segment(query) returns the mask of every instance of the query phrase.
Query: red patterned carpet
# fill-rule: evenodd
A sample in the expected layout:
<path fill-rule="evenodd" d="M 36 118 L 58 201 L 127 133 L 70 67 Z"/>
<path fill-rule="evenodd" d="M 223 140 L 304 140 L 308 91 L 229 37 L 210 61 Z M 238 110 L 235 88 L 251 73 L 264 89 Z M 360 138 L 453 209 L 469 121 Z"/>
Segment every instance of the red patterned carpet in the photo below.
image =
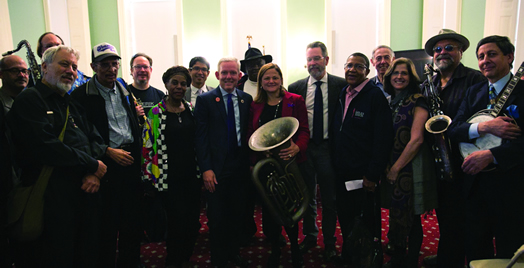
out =
<path fill-rule="evenodd" d="M 250 245 L 241 249 L 241 256 L 250 262 L 250 267 L 265 267 L 268 258 L 270 254 L 270 246 L 262 233 L 261 220 L 261 210 L 258 206 L 255 211 L 255 220 L 258 226 L 258 232 Z M 202 209 L 200 219 L 202 226 L 200 232 L 200 236 L 197 241 L 191 261 L 192 267 L 211 267 L 210 258 L 207 222 L 207 218 L 205 214 L 205 209 Z M 423 257 L 436 254 L 439 234 L 436 216 L 429 215 L 422 221 L 424 233 L 424 241 L 420 252 L 419 267 L 423 267 L 422 262 Z M 142 246 L 141 258 L 143 263 L 148 267 L 155 268 L 163 268 L 166 254 L 165 243 L 149 243 Z M 322 238 L 320 232 L 317 247 L 312 249 L 304 255 L 305 267 L 311 268 L 316 267 L 336 267 L 334 264 L 325 262 L 322 255 L 324 250 Z M 382 212 L 382 242 L 384 247 L 388 241 L 386 235 L 389 228 L 388 221 L 388 211 L 383 209 Z M 281 267 L 292 267 L 291 262 L 291 256 L 289 245 L 282 250 Z M 336 234 L 337 238 L 336 248 L 340 255 L 342 243 L 340 229 L 337 224 Z M 318 213 L 317 224 L 321 227 L 321 213 Z M 384 260 L 389 261 L 389 256 L 385 255 Z M 300 234 L 299 241 L 305 238 Z M 300 229 L 303 224 L 299 223 Z"/>

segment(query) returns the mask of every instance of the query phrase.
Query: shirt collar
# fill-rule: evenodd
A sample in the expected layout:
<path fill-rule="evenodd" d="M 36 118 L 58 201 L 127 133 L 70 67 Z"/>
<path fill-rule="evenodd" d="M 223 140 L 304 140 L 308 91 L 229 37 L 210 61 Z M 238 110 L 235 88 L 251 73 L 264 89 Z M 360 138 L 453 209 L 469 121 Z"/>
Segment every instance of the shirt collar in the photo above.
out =
<path fill-rule="evenodd" d="M 193 90 L 195 91 L 202 90 L 202 91 L 206 90 L 206 85 L 204 84 L 201 88 L 197 88 L 192 84 L 191 83 L 190 87 L 193 92 Z"/>
<path fill-rule="evenodd" d="M 227 96 L 229 93 L 219 86 L 222 96 Z M 236 87 L 235 90 L 231 93 L 233 96 L 237 96 Z"/>
<path fill-rule="evenodd" d="M 98 81 L 96 75 L 94 78 L 96 87 L 102 90 L 106 93 L 108 93 L 115 90 L 116 84 L 116 80 L 114 83 L 114 87 L 112 88 L 108 88 L 104 86 L 100 83 Z"/>
<path fill-rule="evenodd" d="M 328 77 L 327 79 L 328 75 L 326 71 L 326 74 L 319 80 L 317 80 L 311 76 L 309 76 L 308 85 L 309 86 L 313 85 L 315 82 L 320 81 L 324 83 L 327 83 L 328 81 Z"/>
<path fill-rule="evenodd" d="M 371 80 L 366 78 L 364 81 L 355 88 L 352 90 L 354 90 L 358 92 L 360 92 L 365 85 Z M 349 86 L 348 86 L 346 90 L 348 94 L 351 90 Z"/>
<path fill-rule="evenodd" d="M 493 85 L 497 93 L 499 93 L 504 87 L 510 79 L 511 77 L 511 72 L 508 72 L 508 74 L 494 83 L 492 85 L 490 82 L 490 86 Z"/>

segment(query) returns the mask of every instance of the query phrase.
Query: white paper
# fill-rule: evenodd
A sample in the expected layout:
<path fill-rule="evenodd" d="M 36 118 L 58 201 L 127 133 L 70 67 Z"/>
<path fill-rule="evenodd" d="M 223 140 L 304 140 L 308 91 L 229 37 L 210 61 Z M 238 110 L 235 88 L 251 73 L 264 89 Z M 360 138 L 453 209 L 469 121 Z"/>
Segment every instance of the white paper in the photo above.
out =
<path fill-rule="evenodd" d="M 363 188 L 363 180 L 361 179 L 359 180 L 355 180 L 347 181 L 345 182 L 346 190 L 349 191 L 350 191 Z"/>

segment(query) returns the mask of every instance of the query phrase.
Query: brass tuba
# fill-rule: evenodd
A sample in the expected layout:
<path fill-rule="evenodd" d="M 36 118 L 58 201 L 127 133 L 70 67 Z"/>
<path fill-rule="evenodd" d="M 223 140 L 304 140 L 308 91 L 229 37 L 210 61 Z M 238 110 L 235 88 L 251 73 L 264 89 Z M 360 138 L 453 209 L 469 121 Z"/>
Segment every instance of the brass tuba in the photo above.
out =
<path fill-rule="evenodd" d="M 26 46 L 27 50 L 27 58 L 29 66 L 31 69 L 31 74 L 35 85 L 37 81 L 41 79 L 41 74 L 40 67 L 37 62 L 35 58 L 34 54 L 31 49 L 31 47 L 27 40 L 21 40 L 18 44 L 16 49 L 3 53 L 2 56 L 7 56 L 19 51 L 24 45 Z"/>
<path fill-rule="evenodd" d="M 305 212 L 311 198 L 301 175 L 294 157 L 289 160 L 284 160 L 277 156 L 281 149 L 290 147 L 291 139 L 298 129 L 299 123 L 297 119 L 292 117 L 282 117 L 271 121 L 265 124 L 255 131 L 249 140 L 249 145 L 252 150 L 257 151 L 270 151 L 274 157 L 269 157 L 261 160 L 254 166 L 252 179 L 266 206 L 276 221 L 285 226 L 292 226 L 300 220 Z"/>
<path fill-rule="evenodd" d="M 432 81 L 433 68 L 430 64 L 426 64 L 424 73 L 427 77 L 427 83 L 423 94 L 428 98 L 430 113 L 431 118 L 426 121 L 425 127 L 428 132 L 434 135 L 434 143 L 432 146 L 438 175 L 440 179 L 448 181 L 454 181 L 454 176 L 450 156 L 451 154 L 450 143 L 445 132 L 451 123 L 451 118 L 443 113 L 443 112 L 440 108 L 442 101 L 438 95 Z"/>

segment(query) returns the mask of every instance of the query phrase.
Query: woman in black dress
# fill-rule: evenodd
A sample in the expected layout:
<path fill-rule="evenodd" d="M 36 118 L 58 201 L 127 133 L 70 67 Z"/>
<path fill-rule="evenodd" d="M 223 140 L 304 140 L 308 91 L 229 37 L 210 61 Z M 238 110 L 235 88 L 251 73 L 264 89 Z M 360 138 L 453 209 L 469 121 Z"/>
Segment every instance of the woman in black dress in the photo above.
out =
<path fill-rule="evenodd" d="M 187 68 L 180 66 L 175 66 L 170 68 L 163 74 L 162 78 L 168 93 L 161 101 L 149 111 L 143 135 L 143 149 L 142 153 L 144 181 L 151 181 L 150 189 L 159 195 L 167 215 L 168 227 L 168 232 L 166 244 L 167 250 L 166 267 L 187 267 L 199 232 L 200 193 L 202 182 L 198 177 L 194 146 L 195 124 L 192 105 L 183 99 L 188 85 L 192 82 Z"/>

